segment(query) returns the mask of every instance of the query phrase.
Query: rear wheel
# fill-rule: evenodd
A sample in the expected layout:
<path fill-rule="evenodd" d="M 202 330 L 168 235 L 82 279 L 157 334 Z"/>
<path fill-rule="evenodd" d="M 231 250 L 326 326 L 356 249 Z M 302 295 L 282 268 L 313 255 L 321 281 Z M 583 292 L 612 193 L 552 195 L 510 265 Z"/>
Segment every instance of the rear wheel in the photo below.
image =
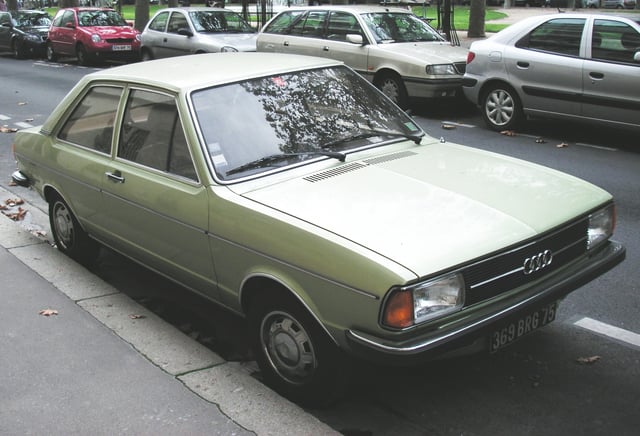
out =
<path fill-rule="evenodd" d="M 376 79 L 374 83 L 382 92 L 399 106 L 404 109 L 408 106 L 408 98 L 406 89 L 401 77 L 396 74 L 390 73 L 385 73 Z"/>
<path fill-rule="evenodd" d="M 55 53 L 52 45 L 51 42 L 48 42 L 46 46 L 46 57 L 48 61 L 53 62 L 57 61 L 57 57 L 56 53 Z"/>
<path fill-rule="evenodd" d="M 497 84 L 488 89 L 483 98 L 481 103 L 483 117 L 487 125 L 495 131 L 508 130 L 514 129 L 522 120 L 522 110 L 520 102 L 515 90 L 509 86 L 502 84 Z"/>
<path fill-rule="evenodd" d="M 98 243 L 89 237 L 87 233 L 83 230 L 73 213 L 65 201 L 60 196 L 56 195 L 50 200 L 49 207 L 49 216 L 51 229 L 56 246 L 60 251 L 83 264 L 90 264 L 96 259 L 99 249 Z"/>
<path fill-rule="evenodd" d="M 349 373 L 347 359 L 307 310 L 291 296 L 281 291 L 264 290 L 264 294 L 257 296 L 251 303 L 248 315 L 249 334 L 254 354 L 266 384 L 293 401 L 310 406 L 324 406 L 339 397 L 342 392 Z"/>

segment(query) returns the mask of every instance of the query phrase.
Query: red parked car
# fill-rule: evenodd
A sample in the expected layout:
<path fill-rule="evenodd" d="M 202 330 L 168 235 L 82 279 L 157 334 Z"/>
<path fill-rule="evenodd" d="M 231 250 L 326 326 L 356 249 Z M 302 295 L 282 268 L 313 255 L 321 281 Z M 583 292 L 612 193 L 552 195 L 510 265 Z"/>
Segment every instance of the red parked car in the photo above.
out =
<path fill-rule="evenodd" d="M 115 10 L 106 8 L 75 8 L 60 9 L 56 14 L 48 34 L 47 48 L 46 52 L 48 60 L 55 61 L 59 57 L 69 56 L 77 57 L 79 65 L 86 65 L 98 60 L 113 59 L 138 60 L 140 55 L 140 32 L 129 25 Z"/>

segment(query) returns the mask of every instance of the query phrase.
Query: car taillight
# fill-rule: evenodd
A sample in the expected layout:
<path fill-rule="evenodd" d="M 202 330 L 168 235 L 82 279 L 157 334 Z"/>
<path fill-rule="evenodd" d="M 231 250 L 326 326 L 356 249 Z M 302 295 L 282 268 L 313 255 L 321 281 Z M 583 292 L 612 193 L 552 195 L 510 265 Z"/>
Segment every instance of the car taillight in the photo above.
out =
<path fill-rule="evenodd" d="M 475 53 L 469 51 L 467 56 L 467 60 L 466 63 L 469 64 L 472 62 L 475 57 Z"/>

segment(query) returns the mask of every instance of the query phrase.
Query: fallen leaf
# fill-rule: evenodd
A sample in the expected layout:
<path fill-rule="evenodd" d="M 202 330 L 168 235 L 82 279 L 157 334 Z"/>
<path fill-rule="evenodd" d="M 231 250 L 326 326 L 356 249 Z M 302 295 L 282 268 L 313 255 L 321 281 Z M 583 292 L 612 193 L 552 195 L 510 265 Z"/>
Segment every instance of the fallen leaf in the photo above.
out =
<path fill-rule="evenodd" d="M 44 309 L 39 311 L 39 314 L 43 316 L 47 316 L 58 315 L 58 311 L 53 309 Z"/>
<path fill-rule="evenodd" d="M 569 146 L 569 144 L 564 142 L 561 143 L 557 145 L 556 144 L 556 148 L 565 148 Z"/>
<path fill-rule="evenodd" d="M 0 133 L 14 133 L 18 131 L 18 129 L 16 128 L 10 128 L 7 126 L 1 126 L 0 129 Z"/>
<path fill-rule="evenodd" d="M 456 128 L 456 126 L 451 124 L 442 124 L 442 128 L 448 130 L 452 130 Z"/>
<path fill-rule="evenodd" d="M 32 118 L 28 118 L 23 121 L 27 122 L 32 122 L 35 120 Z"/>
<path fill-rule="evenodd" d="M 142 319 L 146 318 L 146 316 L 137 314 L 130 314 L 129 317 L 131 319 Z"/>
<path fill-rule="evenodd" d="M 595 355 L 596 356 L 585 357 L 581 357 L 577 359 L 577 362 L 583 364 L 592 364 L 596 362 L 601 359 L 601 356 Z"/>
<path fill-rule="evenodd" d="M 18 207 L 18 212 L 12 213 L 8 213 L 4 211 L 2 213 L 6 216 L 15 221 L 18 221 L 23 220 L 27 212 L 27 210 L 22 208 L 23 207 Z"/>
<path fill-rule="evenodd" d="M 5 200 L 5 204 L 10 207 L 17 206 L 15 205 L 20 205 L 24 204 L 24 200 L 23 200 L 19 198 L 14 198 L 16 199 L 9 199 Z"/>
<path fill-rule="evenodd" d="M 511 136 L 516 136 L 516 135 L 515 131 L 511 130 L 505 130 L 500 132 L 500 134 L 507 136 L 513 137 Z"/>

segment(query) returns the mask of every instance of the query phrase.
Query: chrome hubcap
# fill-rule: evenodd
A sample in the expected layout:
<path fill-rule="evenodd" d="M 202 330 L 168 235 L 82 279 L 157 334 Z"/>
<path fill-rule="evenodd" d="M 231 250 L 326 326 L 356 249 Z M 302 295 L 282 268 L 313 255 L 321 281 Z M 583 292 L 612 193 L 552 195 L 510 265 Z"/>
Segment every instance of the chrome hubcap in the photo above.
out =
<path fill-rule="evenodd" d="M 60 244 L 67 248 L 71 246 L 73 242 L 73 236 L 74 232 L 72 219 L 69 211 L 63 204 L 59 203 L 55 205 L 54 218 L 55 231 Z"/>
<path fill-rule="evenodd" d="M 492 123 L 499 126 L 507 124 L 513 118 L 515 107 L 515 103 L 511 95 L 507 92 L 503 90 L 495 90 L 488 96 L 485 109 L 487 116 Z"/>

